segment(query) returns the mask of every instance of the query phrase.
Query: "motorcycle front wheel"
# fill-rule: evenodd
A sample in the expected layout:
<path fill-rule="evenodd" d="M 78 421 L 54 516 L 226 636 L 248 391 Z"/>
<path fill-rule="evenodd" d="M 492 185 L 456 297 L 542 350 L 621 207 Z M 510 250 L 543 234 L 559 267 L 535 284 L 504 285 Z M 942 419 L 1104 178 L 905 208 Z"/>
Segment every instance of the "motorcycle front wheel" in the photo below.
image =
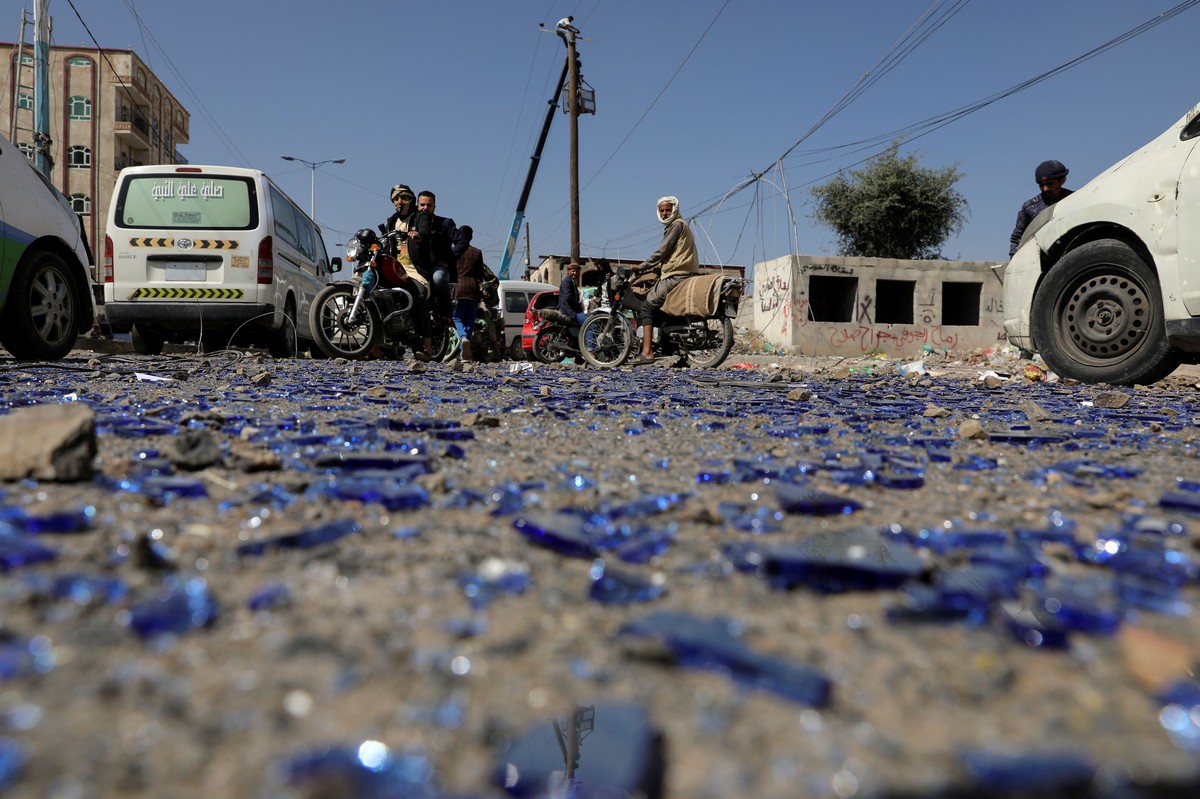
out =
<path fill-rule="evenodd" d="M 325 288 L 316 297 L 310 310 L 310 323 L 316 344 L 326 356 L 352 359 L 365 359 L 383 339 L 382 321 L 373 303 L 367 302 L 360 310 L 356 319 L 352 321 L 348 318 L 358 289 L 352 284 L 335 284 Z"/>
<path fill-rule="evenodd" d="M 690 324 L 686 331 L 686 337 L 680 347 L 680 354 L 686 354 L 690 365 L 699 368 L 716 368 L 727 358 L 733 346 L 734 337 L 732 320 L 725 316 L 718 318 L 709 318 Z"/>
<path fill-rule="evenodd" d="M 593 367 L 610 368 L 619 366 L 625 362 L 631 351 L 633 343 L 633 337 L 630 327 L 624 318 L 618 314 L 603 312 L 589 314 L 579 332 L 579 347 L 584 360 Z"/>

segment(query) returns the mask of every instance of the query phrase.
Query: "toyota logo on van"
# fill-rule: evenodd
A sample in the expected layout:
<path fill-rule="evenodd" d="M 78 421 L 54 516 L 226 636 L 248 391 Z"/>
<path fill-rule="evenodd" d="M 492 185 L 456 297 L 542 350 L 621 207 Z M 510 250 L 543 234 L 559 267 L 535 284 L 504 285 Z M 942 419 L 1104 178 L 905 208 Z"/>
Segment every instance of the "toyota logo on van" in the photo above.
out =
<path fill-rule="evenodd" d="M 176 242 L 177 247 L 181 249 L 191 249 L 194 243 L 192 239 L 186 238 L 178 238 Z"/>

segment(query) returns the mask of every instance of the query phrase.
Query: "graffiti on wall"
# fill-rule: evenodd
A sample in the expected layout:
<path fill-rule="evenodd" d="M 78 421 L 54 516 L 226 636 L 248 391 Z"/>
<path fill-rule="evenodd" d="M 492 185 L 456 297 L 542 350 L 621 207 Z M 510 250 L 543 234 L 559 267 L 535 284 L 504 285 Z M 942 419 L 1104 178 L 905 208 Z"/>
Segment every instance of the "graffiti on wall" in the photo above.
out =
<path fill-rule="evenodd" d="M 941 301 L 936 287 L 921 291 L 914 299 L 913 323 L 875 323 L 880 309 L 874 280 L 862 281 L 849 290 L 853 294 L 846 296 L 845 312 L 852 318 L 844 322 L 816 321 L 804 274 L 843 277 L 858 277 L 857 268 L 839 264 L 787 264 L 760 272 L 755 287 L 756 312 L 755 323 L 769 341 L 815 353 L 851 356 L 878 353 L 897 355 L 908 354 L 927 346 L 937 350 L 955 350 L 985 345 L 988 340 L 1004 341 L 1008 338 L 995 317 L 1002 309 L 1002 301 L 994 296 L 984 296 L 981 309 L 987 318 L 981 319 L 978 331 L 963 330 L 961 325 L 942 326 L 938 305 Z"/>

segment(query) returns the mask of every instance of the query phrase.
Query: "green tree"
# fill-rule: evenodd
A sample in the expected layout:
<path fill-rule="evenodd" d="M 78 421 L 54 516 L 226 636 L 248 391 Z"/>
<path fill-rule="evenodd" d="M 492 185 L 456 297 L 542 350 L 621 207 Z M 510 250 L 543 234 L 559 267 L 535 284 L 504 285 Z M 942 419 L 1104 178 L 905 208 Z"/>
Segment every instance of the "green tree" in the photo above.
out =
<path fill-rule="evenodd" d="M 956 166 L 934 169 L 919 166 L 916 155 L 898 156 L 899 143 L 895 142 L 885 151 L 869 160 L 862 169 L 839 174 L 828 182 L 812 189 L 816 209 L 811 218 L 834 229 L 838 239 L 838 250 L 840 255 L 905 259 L 937 259 L 941 257 L 941 247 L 950 236 L 960 231 L 969 215 L 967 200 L 953 187 L 962 176 Z"/>

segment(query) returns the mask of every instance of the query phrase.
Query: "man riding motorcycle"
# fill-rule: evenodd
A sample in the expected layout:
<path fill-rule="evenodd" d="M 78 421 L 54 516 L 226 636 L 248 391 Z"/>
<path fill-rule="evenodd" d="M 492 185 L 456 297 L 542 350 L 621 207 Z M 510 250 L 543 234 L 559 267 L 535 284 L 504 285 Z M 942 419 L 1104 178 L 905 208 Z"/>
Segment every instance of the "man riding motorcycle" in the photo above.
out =
<path fill-rule="evenodd" d="M 687 223 L 679 214 L 679 199 L 673 196 L 664 196 L 657 201 L 657 213 L 659 220 L 664 226 L 663 238 L 657 250 L 645 261 L 632 270 L 635 274 L 658 270 L 659 277 L 646 296 L 637 318 L 642 328 L 642 355 L 631 363 L 635 366 L 655 364 L 652 339 L 654 312 L 661 308 L 671 290 L 683 280 L 698 273 L 699 262 L 693 236 Z M 681 356 L 681 361 L 686 362 L 686 356 Z"/>

